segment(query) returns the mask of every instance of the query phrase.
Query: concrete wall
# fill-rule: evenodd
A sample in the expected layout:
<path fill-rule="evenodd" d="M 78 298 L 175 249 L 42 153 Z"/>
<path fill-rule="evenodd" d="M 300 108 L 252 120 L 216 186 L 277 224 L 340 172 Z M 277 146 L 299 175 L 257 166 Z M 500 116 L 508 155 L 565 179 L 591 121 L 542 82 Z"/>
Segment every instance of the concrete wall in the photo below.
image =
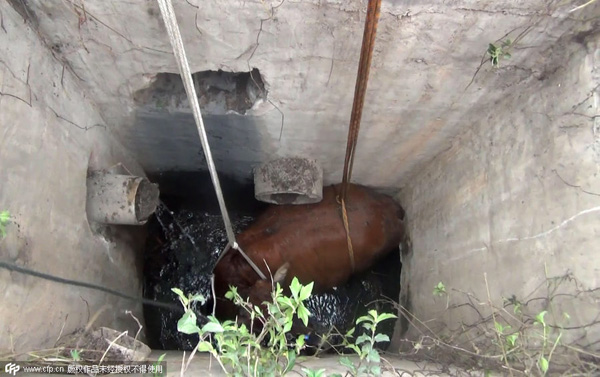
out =
<path fill-rule="evenodd" d="M 413 311 L 423 319 L 438 317 L 447 325 L 457 324 L 468 313 L 442 314 L 445 303 L 431 297 L 436 282 L 484 296 L 483 273 L 487 272 L 492 296 L 525 294 L 542 280 L 545 261 L 551 276 L 570 270 L 590 288 L 598 287 L 598 185 L 598 115 L 597 35 L 600 0 L 573 14 L 571 2 L 540 0 L 497 1 L 385 0 L 383 6 L 353 177 L 362 184 L 403 189 L 400 198 L 407 211 L 413 247 L 412 255 L 405 260 L 404 286 L 409 287 Z M 136 93 L 151 86 L 161 72 L 178 72 L 156 3 L 89 0 L 84 2 L 27 0 L 20 13 L 39 30 L 46 46 L 5 2 L 1 4 L 2 91 L 21 97 L 0 96 L 2 206 L 12 211 L 21 227 L 0 244 L 9 257 L 33 266 L 137 291 L 132 258 L 125 247 L 108 247 L 88 229 L 84 214 L 84 179 L 90 154 L 100 168 L 126 159 L 109 134 L 111 130 L 147 171 L 202 169 L 203 159 L 187 106 L 141 107 L 134 101 Z M 208 114 L 207 127 L 220 170 L 245 178 L 253 165 L 271 157 L 300 154 L 318 158 L 323 163 L 326 184 L 340 180 L 364 18 L 365 1 L 313 0 L 264 1 L 260 0 L 174 1 L 192 70 L 246 71 L 258 67 L 266 84 L 269 98 L 244 114 Z M 14 339 L 23 339 L 26 326 L 15 317 L 45 312 L 51 325 L 35 323 L 44 342 L 51 342 L 67 311 L 69 330 L 88 319 L 85 298 L 93 312 L 103 297 L 81 290 L 54 290 L 55 285 L 3 272 L 7 299 L 15 304 L 0 318 Z M 513 40 L 523 33 L 509 60 L 501 60 L 499 69 L 483 64 L 488 43 L 509 38 Z M 31 297 L 44 297 L 60 293 L 58 299 L 41 299 L 39 305 L 27 305 Z M 574 320 L 585 322 L 591 313 L 584 305 Z M 127 304 L 113 301 L 116 309 Z"/>
<path fill-rule="evenodd" d="M 93 233 L 86 219 L 85 207 L 88 164 L 91 169 L 106 168 L 121 162 L 134 172 L 143 173 L 135 162 L 112 137 L 93 103 L 89 100 L 66 64 L 51 53 L 35 31 L 6 1 L 1 1 L 0 9 L 0 210 L 9 210 L 14 220 L 6 227 L 7 237 L 0 240 L 0 259 L 41 272 L 101 285 L 133 295 L 140 295 L 140 278 L 136 264 L 137 240 L 126 230 L 114 228 L 110 237 Z M 128 308 L 141 318 L 138 304 L 86 289 L 68 286 L 0 269 L 0 355 L 52 347 L 60 334 L 65 335 L 87 324 L 95 315 L 100 314 L 94 325 L 105 325 L 120 330 L 137 330 L 136 322 L 123 311 Z"/>
<path fill-rule="evenodd" d="M 380 187 L 396 188 L 407 184 L 407 175 L 450 146 L 450 139 L 468 122 L 475 121 L 488 105 L 511 94 L 510 86 L 542 72 L 538 69 L 547 58 L 542 54 L 565 30 L 577 22 L 582 13 L 567 14 L 571 4 L 549 0 L 498 1 L 384 0 L 353 174 L 357 182 Z M 340 182 L 367 1 L 313 0 L 227 0 L 213 1 L 173 1 L 192 70 L 248 71 L 252 68 L 260 69 L 268 90 L 268 102 L 257 103 L 254 109 L 242 116 L 234 113 L 209 119 L 206 123 L 220 171 L 248 178 L 252 166 L 269 158 L 287 155 L 307 155 L 323 162 L 325 183 Z M 160 72 L 178 72 L 156 2 L 86 1 L 84 5 L 74 1 L 29 0 L 30 17 L 35 19 L 57 53 L 64 57 L 82 80 L 81 84 L 98 105 L 106 122 L 138 157 L 146 171 L 203 169 L 203 159 L 192 118 L 185 105 L 141 110 L 134 101 L 135 92 L 151 85 Z M 531 29 L 510 61 L 504 61 L 498 71 L 484 65 L 472 87 L 465 92 L 489 44 L 506 35 L 514 40 L 527 26 Z M 471 120 L 464 118 L 473 109 Z"/>
<path fill-rule="evenodd" d="M 523 302 L 534 297 L 545 297 L 545 276 L 554 277 L 570 272 L 581 283 L 580 290 L 597 288 L 600 283 L 600 87 L 600 30 L 597 20 L 582 23 L 559 38 L 556 44 L 543 53 L 547 58 L 540 68 L 546 73 L 541 77 L 531 77 L 511 87 L 511 93 L 501 100 L 490 103 L 475 122 L 465 117 L 465 131 L 455 138 L 450 148 L 413 175 L 399 197 L 406 207 L 413 247 L 412 255 L 405 257 L 402 289 L 410 288 L 409 303 L 414 314 L 434 328 L 453 328 L 476 319 L 474 310 L 468 307 L 448 311 L 445 306 L 467 302 L 467 298 L 453 289 L 474 293 L 483 303 L 488 300 L 483 274 L 487 274 L 491 297 L 496 305 L 502 305 L 502 298 L 514 296 Z M 572 316 L 568 326 L 573 327 L 594 322 L 598 314 L 598 300 L 582 294 L 581 298 L 564 297 L 559 308 Z M 596 325 L 569 337 L 583 336 L 581 343 L 598 341 L 600 327 Z M 441 280 L 446 286 L 451 298 L 435 298 L 432 293 L 435 285 Z M 574 293 L 575 285 L 566 281 L 567 292 Z"/>

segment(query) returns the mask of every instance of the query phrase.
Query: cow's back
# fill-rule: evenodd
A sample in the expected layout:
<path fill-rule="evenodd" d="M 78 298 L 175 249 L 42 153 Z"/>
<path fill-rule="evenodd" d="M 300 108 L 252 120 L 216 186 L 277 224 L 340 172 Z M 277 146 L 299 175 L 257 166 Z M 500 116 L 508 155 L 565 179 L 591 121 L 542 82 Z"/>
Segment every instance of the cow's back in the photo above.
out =
<path fill-rule="evenodd" d="M 349 220 L 350 234 L 354 252 L 355 270 L 352 270 L 348 248 L 346 233 L 343 223 L 341 206 L 337 200 L 340 184 L 323 188 L 323 200 L 319 203 L 304 205 L 272 205 L 247 229 L 237 236 L 238 243 L 247 254 L 267 276 L 274 273 L 284 263 L 289 262 L 289 268 L 286 280 L 288 284 L 295 275 L 303 284 L 315 281 L 315 290 L 320 291 L 345 283 L 352 273 L 363 271 L 371 266 L 382 256 L 400 243 L 404 233 L 403 224 L 403 212 L 399 205 L 391 198 L 360 185 L 350 185 L 347 192 L 346 207 Z M 215 269 L 217 296 L 223 295 L 228 285 L 237 285 L 242 296 L 249 294 L 248 290 L 259 278 L 237 252 L 231 250 Z"/>

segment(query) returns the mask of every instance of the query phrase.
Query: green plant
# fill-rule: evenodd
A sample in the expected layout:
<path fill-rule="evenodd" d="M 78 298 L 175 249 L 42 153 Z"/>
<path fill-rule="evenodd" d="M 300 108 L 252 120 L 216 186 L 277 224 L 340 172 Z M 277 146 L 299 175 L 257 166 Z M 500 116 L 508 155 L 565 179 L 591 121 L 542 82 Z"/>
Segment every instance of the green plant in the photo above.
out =
<path fill-rule="evenodd" d="M 445 285 L 441 282 L 440 282 L 434 287 L 433 294 L 433 295 L 437 296 L 441 296 L 440 297 L 446 294 L 447 294 Z"/>
<path fill-rule="evenodd" d="M 557 337 L 552 343 L 550 333 L 550 326 L 546 323 L 545 318 L 547 311 L 542 311 L 536 315 L 534 324 L 542 326 L 542 335 L 541 333 L 542 346 L 538 360 L 537 365 L 542 375 L 546 375 L 548 371 L 553 353 L 560 342 L 562 335 L 562 331 L 559 332 Z M 553 345 L 546 356 L 546 350 L 548 352 L 549 344 Z M 564 313 L 565 320 L 569 318 L 569 314 Z"/>
<path fill-rule="evenodd" d="M 314 370 L 306 368 L 302 368 L 302 370 L 305 374 L 306 377 L 323 377 L 326 370 L 324 369 Z"/>
<path fill-rule="evenodd" d="M 10 212 L 6 210 L 0 212 L 0 235 L 3 239 L 6 235 L 6 228 L 5 230 L 6 225 L 10 222 L 11 216 L 10 217 Z"/>
<path fill-rule="evenodd" d="M 511 325 L 503 325 L 495 320 L 494 325 L 495 329 L 499 336 L 500 342 L 499 346 L 502 347 L 502 354 L 501 361 L 504 361 L 504 354 L 508 358 L 510 354 L 517 346 L 517 341 L 519 337 L 519 333 L 511 330 Z"/>
<path fill-rule="evenodd" d="M 152 367 L 153 372 L 153 374 L 152 372 L 153 377 L 160 377 L 164 375 L 164 373 L 160 367 L 166 355 L 166 353 L 162 353 L 164 354 L 161 354 L 155 363 L 153 363 L 153 369 Z M 158 370 L 160 369 L 161 371 L 159 372 Z"/>
<path fill-rule="evenodd" d="M 186 312 L 178 322 L 178 331 L 188 334 L 198 334 L 200 339 L 196 350 L 209 353 L 218 361 L 224 373 L 234 376 L 283 375 L 294 367 L 296 358 L 304 346 L 305 338 L 303 334 L 298 337 L 293 345 L 288 344 L 286 335 L 290 332 L 294 318 L 298 318 L 307 326 L 310 313 L 302 303 L 311 295 L 313 283 L 305 286 L 299 283 L 298 279 L 294 278 L 290 286 L 291 296 L 287 298 L 278 282 L 272 293 L 272 302 L 266 302 L 263 307 L 254 305 L 240 296 L 234 286 L 225 296 L 245 311 L 249 317 L 250 329 L 245 324 L 232 321 L 220 321 L 213 316 L 208 316 L 208 322 L 200 329 L 197 324 L 197 318 L 190 306 L 191 300 L 199 296 L 185 296 L 181 290 L 173 289 L 178 295 Z M 259 330 L 254 328 L 256 322 L 261 325 Z M 213 336 L 214 344 L 207 339 Z"/>
<path fill-rule="evenodd" d="M 488 47 L 487 52 L 490 56 L 491 65 L 498 68 L 500 59 L 510 59 L 511 55 L 508 50 L 512 47 L 512 41 L 509 38 L 503 41 L 498 45 L 491 42 Z"/>
<path fill-rule="evenodd" d="M 523 303 L 518 300 L 516 296 L 516 295 L 513 294 L 510 298 L 503 298 L 505 305 L 512 305 L 513 307 L 513 313 L 516 314 L 522 314 L 522 309 Z"/>
<path fill-rule="evenodd" d="M 344 345 L 354 351 L 359 357 L 359 362 L 356 364 L 346 357 L 341 358 L 340 362 L 343 366 L 347 367 L 350 373 L 355 376 L 377 376 L 381 375 L 381 370 L 380 363 L 381 359 L 379 353 L 375 347 L 375 342 L 389 342 L 389 337 L 384 334 L 377 334 L 376 329 L 378 324 L 383 321 L 389 319 L 397 318 L 394 314 L 386 313 L 378 314 L 376 310 L 369 310 L 368 315 L 360 317 L 356 321 L 356 326 L 362 323 L 362 327 L 368 332 L 359 336 L 354 343 L 347 341 L 353 335 L 355 328 L 349 331 L 345 336 Z"/>
<path fill-rule="evenodd" d="M 70 353 L 72 360 L 77 362 L 82 360 L 81 359 L 80 352 L 77 350 L 74 349 L 70 351 Z"/>

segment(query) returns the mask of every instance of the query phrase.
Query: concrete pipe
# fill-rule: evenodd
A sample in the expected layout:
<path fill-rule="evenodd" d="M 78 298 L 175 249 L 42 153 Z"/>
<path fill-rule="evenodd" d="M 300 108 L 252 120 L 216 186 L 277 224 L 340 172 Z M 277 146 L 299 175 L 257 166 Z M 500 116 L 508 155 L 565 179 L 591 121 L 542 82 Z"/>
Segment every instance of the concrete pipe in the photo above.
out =
<path fill-rule="evenodd" d="M 155 211 L 159 201 L 159 192 L 158 185 L 152 183 L 145 178 L 136 176 L 111 174 L 104 172 L 94 172 L 87 178 L 87 201 L 86 208 L 88 220 L 100 223 L 109 224 L 132 225 L 143 225 Z"/>
<path fill-rule="evenodd" d="M 289 157 L 270 161 L 256 168 L 254 172 L 255 196 L 257 200 L 275 204 L 303 204 L 316 203 L 322 201 L 323 177 L 322 169 L 316 160 L 307 159 L 298 157 Z"/>

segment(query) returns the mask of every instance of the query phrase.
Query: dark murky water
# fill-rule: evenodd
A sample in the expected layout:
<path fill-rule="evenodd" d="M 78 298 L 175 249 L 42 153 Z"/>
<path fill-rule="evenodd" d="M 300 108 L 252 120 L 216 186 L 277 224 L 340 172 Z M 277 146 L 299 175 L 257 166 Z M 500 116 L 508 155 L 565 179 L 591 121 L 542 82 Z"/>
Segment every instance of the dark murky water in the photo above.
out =
<path fill-rule="evenodd" d="M 199 293 L 209 298 L 205 305 L 196 304 L 197 315 L 212 313 L 212 296 L 210 286 L 210 278 L 214 264 L 227 242 L 225 230 L 211 182 L 207 173 L 169 173 L 150 178 L 160 184 L 162 203 L 149 223 L 149 235 L 146 246 L 144 273 L 144 298 L 179 304 L 171 288 L 176 287 L 187 293 Z M 312 296 L 306 304 L 312 314 L 311 323 L 317 332 L 326 333 L 334 325 L 341 333 L 349 330 L 357 317 L 366 314 L 367 310 L 374 308 L 381 312 L 396 312 L 391 304 L 382 300 L 386 298 L 398 299 L 400 288 L 400 264 L 398 251 L 394 250 L 371 270 L 354 277 L 346 284 L 327 293 Z M 144 309 L 149 344 L 153 349 L 191 350 L 197 342 L 197 336 L 188 336 L 177 331 L 176 324 L 182 312 L 146 305 Z M 244 184 L 220 177 L 228 210 L 236 233 L 246 228 L 267 205 L 254 199 L 252 183 Z M 390 320 L 380 325 L 380 331 L 392 337 L 394 321 Z"/>

